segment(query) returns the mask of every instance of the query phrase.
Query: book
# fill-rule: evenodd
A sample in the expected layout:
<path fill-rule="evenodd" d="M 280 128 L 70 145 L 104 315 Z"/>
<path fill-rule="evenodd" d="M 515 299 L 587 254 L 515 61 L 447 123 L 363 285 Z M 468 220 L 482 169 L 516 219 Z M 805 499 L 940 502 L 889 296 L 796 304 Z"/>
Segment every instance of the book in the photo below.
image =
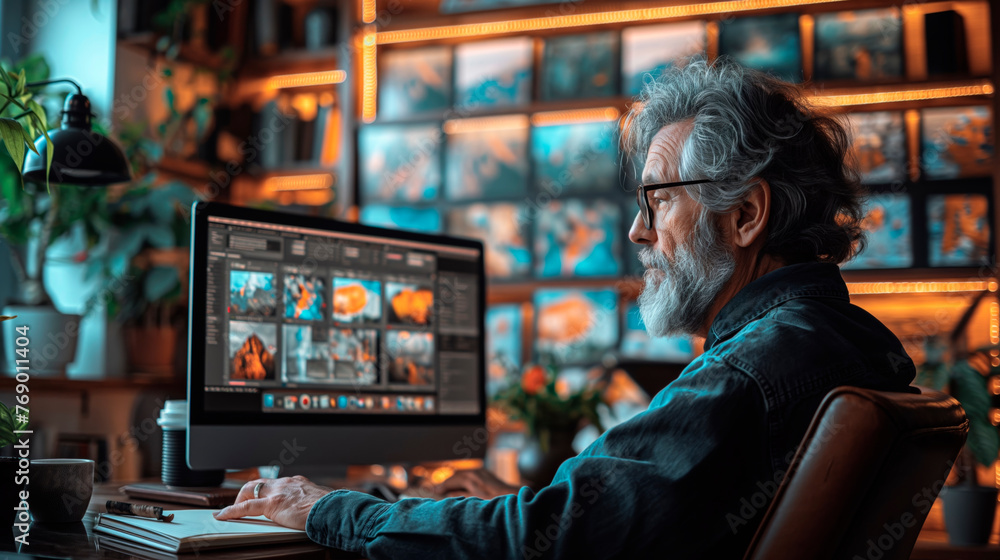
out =
<path fill-rule="evenodd" d="M 305 531 L 283 527 L 261 516 L 223 521 L 216 520 L 213 516 L 214 510 L 202 509 L 176 510 L 163 513 L 175 515 L 171 523 L 140 517 L 106 514 L 99 514 L 94 528 L 97 532 L 150 549 L 173 553 L 190 552 L 244 546 L 295 542 L 308 540 Z"/>
<path fill-rule="evenodd" d="M 243 484 L 224 483 L 221 487 L 175 487 L 153 483 L 136 483 L 123 486 L 120 490 L 127 494 L 130 498 L 184 504 L 207 507 L 221 507 L 233 504 Z"/>

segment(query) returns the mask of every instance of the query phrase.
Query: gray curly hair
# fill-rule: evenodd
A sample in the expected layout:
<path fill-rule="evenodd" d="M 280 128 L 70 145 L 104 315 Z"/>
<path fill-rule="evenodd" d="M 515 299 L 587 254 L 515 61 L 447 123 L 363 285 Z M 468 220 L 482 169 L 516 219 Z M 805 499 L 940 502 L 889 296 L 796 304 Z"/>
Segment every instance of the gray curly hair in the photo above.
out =
<path fill-rule="evenodd" d="M 803 262 L 844 262 L 864 248 L 863 215 L 863 190 L 858 172 L 849 154 L 850 140 L 845 128 L 835 119 L 809 106 L 802 89 L 723 57 L 711 63 L 699 56 L 648 82 L 631 110 L 623 118 L 623 145 L 633 160 L 644 160 L 655 134 L 664 126 L 693 118 L 693 127 L 680 153 L 679 180 L 711 179 L 716 183 L 684 187 L 703 206 L 702 221 L 731 212 L 740 205 L 762 178 L 770 185 L 771 209 L 766 243 L 761 253 L 773 255 L 787 264 Z"/>

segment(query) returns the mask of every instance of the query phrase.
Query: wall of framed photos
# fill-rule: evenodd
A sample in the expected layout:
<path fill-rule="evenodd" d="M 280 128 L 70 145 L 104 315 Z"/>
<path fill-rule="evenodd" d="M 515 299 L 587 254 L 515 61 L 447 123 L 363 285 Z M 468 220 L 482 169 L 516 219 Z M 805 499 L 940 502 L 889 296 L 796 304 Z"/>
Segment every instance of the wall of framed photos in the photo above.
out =
<path fill-rule="evenodd" d="M 948 330 L 977 291 L 988 289 L 995 253 L 993 51 L 989 4 L 983 1 L 921 3 L 903 6 L 883 1 L 848 1 L 719 14 L 701 5 L 672 3 L 658 11 L 648 2 L 638 17 L 631 6 L 574 2 L 570 11 L 564 4 L 491 0 L 414 0 L 377 25 L 377 84 L 373 95 L 360 101 L 376 118 L 358 127 L 357 197 L 361 222 L 481 238 L 486 245 L 491 304 L 488 316 L 493 374 L 542 357 L 560 363 L 594 364 L 610 351 L 634 358 L 686 362 L 697 351 L 698 341 L 647 338 L 633 304 L 642 271 L 626 232 L 636 213 L 633 193 L 636 163 L 623 160 L 617 145 L 617 122 L 649 73 L 654 76 L 689 55 L 726 56 L 810 88 L 816 101 L 842 116 L 854 139 L 853 155 L 872 194 L 867 207 L 868 250 L 843 267 L 861 301 L 869 301 L 891 327 L 907 331 L 910 320 L 900 299 L 944 287 L 930 282 L 906 296 L 869 294 L 870 283 L 980 278 L 948 301 L 949 312 L 938 321 L 940 333 Z M 976 311 L 968 341 L 990 343 L 988 310 Z M 390 12 L 389 2 L 370 2 L 376 15 Z M 914 340 L 907 350 L 921 359 L 923 341 Z"/>

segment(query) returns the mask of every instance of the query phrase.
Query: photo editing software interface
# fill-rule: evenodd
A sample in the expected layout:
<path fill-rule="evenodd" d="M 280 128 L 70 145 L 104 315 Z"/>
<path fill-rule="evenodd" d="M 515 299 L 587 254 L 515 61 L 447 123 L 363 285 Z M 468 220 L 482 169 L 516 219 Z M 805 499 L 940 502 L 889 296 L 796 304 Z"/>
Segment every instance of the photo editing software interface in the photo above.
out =
<path fill-rule="evenodd" d="M 205 410 L 228 412 L 429 415 L 478 415 L 480 404 L 479 249 L 210 216 L 208 220 Z"/>

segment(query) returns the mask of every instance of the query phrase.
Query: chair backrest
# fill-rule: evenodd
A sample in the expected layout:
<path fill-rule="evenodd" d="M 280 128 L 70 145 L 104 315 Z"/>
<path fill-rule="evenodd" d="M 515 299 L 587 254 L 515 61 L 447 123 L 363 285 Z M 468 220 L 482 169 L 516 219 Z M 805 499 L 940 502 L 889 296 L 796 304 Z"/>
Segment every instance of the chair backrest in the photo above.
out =
<path fill-rule="evenodd" d="M 840 387 L 831 391 L 823 400 L 745 555 L 746 560 L 790 558 L 830 559 L 875 558 L 890 560 L 908 558 L 927 514 L 966 438 L 969 422 L 958 401 L 940 392 L 921 388 L 920 394 L 882 392 L 852 387 Z"/>

